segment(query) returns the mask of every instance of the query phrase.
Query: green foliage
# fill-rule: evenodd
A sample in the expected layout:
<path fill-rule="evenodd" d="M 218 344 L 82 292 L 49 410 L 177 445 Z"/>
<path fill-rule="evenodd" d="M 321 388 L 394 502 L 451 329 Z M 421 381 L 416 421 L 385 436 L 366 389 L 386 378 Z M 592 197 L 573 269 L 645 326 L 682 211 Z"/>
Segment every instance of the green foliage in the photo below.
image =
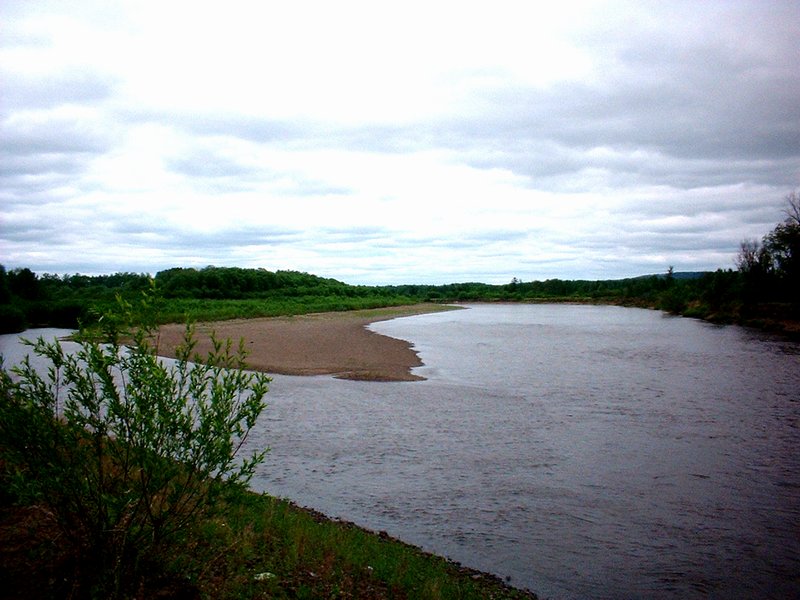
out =
<path fill-rule="evenodd" d="M 432 285 L 357 286 L 301 272 L 228 267 L 174 268 L 156 273 L 155 280 L 166 300 L 160 317 L 162 322 L 190 320 L 206 321 L 274 316 L 383 307 L 422 302 L 512 301 L 517 302 L 592 302 L 622 304 L 658 308 L 675 313 L 727 321 L 753 320 L 766 304 L 786 304 L 789 317 L 797 313 L 800 302 L 800 198 L 795 191 L 787 197 L 787 218 L 760 241 L 743 241 L 737 260 L 738 272 L 720 270 L 715 273 L 675 273 L 671 266 L 665 274 L 615 280 L 550 280 L 525 282 L 515 277 L 505 286 L 474 282 Z M 149 275 L 124 273 L 94 277 L 46 275 L 38 279 L 28 268 L 7 272 L 0 265 L 0 332 L 18 331 L 30 325 L 52 325 L 68 327 L 89 323 L 112 305 L 117 294 L 129 299 L 150 284 Z"/>
<path fill-rule="evenodd" d="M 380 533 L 368 531 L 346 522 L 333 521 L 314 511 L 300 508 L 284 500 L 247 492 L 226 495 L 226 510 L 216 519 L 208 521 L 182 556 L 177 556 L 176 570 L 187 574 L 209 598 L 408 598 L 438 600 L 535 598 L 533 594 L 510 588 L 495 577 L 462 568 L 456 564 Z"/>
<path fill-rule="evenodd" d="M 174 268 L 159 272 L 155 279 L 165 296 L 169 298 L 220 299 L 243 299 L 284 297 L 350 295 L 358 289 L 333 279 L 328 279 L 295 271 L 283 271 L 271 272 L 264 269 L 247 269 L 232 267 L 216 267 L 210 266 L 202 269 L 186 268 Z"/>
<path fill-rule="evenodd" d="M 119 311 L 102 317 L 103 339 L 82 332 L 77 353 L 67 354 L 56 340 L 28 342 L 34 354 L 50 363 L 45 376 L 26 359 L 10 371 L 0 369 L 0 463 L 6 467 L 5 480 L 20 501 L 44 504 L 57 518 L 62 533 L 81 559 L 76 566 L 75 580 L 102 597 L 124 596 L 136 583 L 148 561 L 159 560 L 196 520 L 214 510 L 216 494 L 223 485 L 246 485 L 266 451 L 242 459 L 238 454 L 262 410 L 270 379 L 265 375 L 243 371 L 245 353 L 241 342 L 237 351 L 230 342 L 214 340 L 213 349 L 205 358 L 194 355 L 194 335 L 189 326 L 174 365 L 158 359 L 153 333 L 156 320 L 152 295 L 145 295 L 134 316 L 131 305 L 121 301 Z"/>
<path fill-rule="evenodd" d="M 4 266 L 0 264 L 0 305 L 4 305 L 10 303 L 11 299 L 11 292 L 9 286 L 9 278 L 6 270 Z"/>
<path fill-rule="evenodd" d="M 162 314 L 163 322 L 178 322 L 187 319 L 194 321 L 211 321 L 306 314 L 316 312 L 326 312 L 356 310 L 404 305 L 415 302 L 413 298 L 398 296 L 364 297 L 316 296 L 311 295 L 300 297 L 277 297 L 270 299 L 236 300 L 215 300 L 209 299 L 175 298 L 166 300 Z"/>
<path fill-rule="evenodd" d="M 736 262 L 743 279 L 743 300 L 749 310 L 758 303 L 769 302 L 790 302 L 797 306 L 800 302 L 800 194 L 793 192 L 786 196 L 787 207 L 785 220 L 777 225 L 759 241 L 753 240 L 742 241 Z"/>
<path fill-rule="evenodd" d="M 132 300 L 151 285 L 149 276 L 142 274 L 121 273 L 91 277 L 76 274 L 61 277 L 49 274 L 39 277 L 28 269 L 15 269 L 7 273 L 0 264 L 0 333 L 18 332 L 33 326 L 49 326 L 75 328 L 93 321 L 103 312 L 116 306 L 116 296 Z"/>
<path fill-rule="evenodd" d="M 40 292 L 39 282 L 35 274 L 28 268 L 14 269 L 7 274 L 7 286 L 10 293 L 26 300 L 34 300 L 38 299 Z"/>
<path fill-rule="evenodd" d="M 27 321 L 24 311 L 16 306 L 9 304 L 0 304 L 0 333 L 16 333 L 24 331 L 27 327 Z"/>
<path fill-rule="evenodd" d="M 398 294 L 386 287 L 354 286 L 304 273 L 289 271 L 272 272 L 261 269 L 207 267 L 201 270 L 176 268 L 157 273 L 155 282 L 165 299 L 159 317 L 161 322 L 204 321 L 289 315 L 315 312 L 353 310 L 415 303 L 418 298 Z M 28 287 L 37 291 L 24 297 L 14 294 L 5 283 L 15 276 L 16 270 L 7 275 L 0 265 L 0 333 L 21 331 L 30 326 L 52 326 L 72 328 L 93 323 L 100 315 L 115 308 L 117 295 L 130 302 L 151 285 L 151 279 L 145 274 L 122 273 L 90 277 L 81 275 L 60 276 L 44 274 L 40 278 L 26 269 Z"/>

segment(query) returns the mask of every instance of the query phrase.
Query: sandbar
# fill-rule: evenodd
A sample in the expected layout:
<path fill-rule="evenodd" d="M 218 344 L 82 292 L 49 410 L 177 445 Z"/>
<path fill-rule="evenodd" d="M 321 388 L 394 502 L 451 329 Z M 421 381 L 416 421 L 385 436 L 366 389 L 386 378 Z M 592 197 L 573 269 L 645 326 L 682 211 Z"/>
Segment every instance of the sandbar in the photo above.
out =
<path fill-rule="evenodd" d="M 412 373 L 412 369 L 423 364 L 410 342 L 378 334 L 366 328 L 370 323 L 405 316 L 448 310 L 455 307 L 429 303 L 408 306 L 350 311 L 318 313 L 293 316 L 222 321 L 196 324 L 197 352 L 203 357 L 211 348 L 210 336 L 213 331 L 218 339 L 232 339 L 236 343 L 243 338 L 247 352 L 246 363 L 248 368 L 273 374 L 296 375 L 331 375 L 341 379 L 380 381 L 416 381 L 424 378 Z M 183 340 L 185 326 L 177 323 L 161 326 L 159 340 L 159 354 L 174 358 L 176 346 Z"/>

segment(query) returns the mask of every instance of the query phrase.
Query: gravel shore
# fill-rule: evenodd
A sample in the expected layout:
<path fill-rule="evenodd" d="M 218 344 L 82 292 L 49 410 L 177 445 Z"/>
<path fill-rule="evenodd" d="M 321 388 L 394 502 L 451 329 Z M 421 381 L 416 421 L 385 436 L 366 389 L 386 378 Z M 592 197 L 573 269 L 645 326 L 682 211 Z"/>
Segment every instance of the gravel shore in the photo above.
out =
<path fill-rule="evenodd" d="M 249 368 L 269 373 L 295 375 L 330 375 L 346 379 L 381 381 L 414 381 L 422 378 L 411 373 L 411 369 L 423 364 L 409 342 L 381 335 L 366 329 L 368 324 L 378 321 L 452 308 L 434 304 L 419 304 L 408 306 L 354 311 L 319 313 L 298 316 L 236 320 L 196 324 L 198 351 L 202 356 L 211 348 L 209 336 L 214 331 L 218 339 L 244 339 L 248 354 L 246 361 Z M 159 343 L 159 353 L 166 356 L 174 356 L 175 347 L 181 342 L 185 326 L 176 324 L 162 326 Z"/>

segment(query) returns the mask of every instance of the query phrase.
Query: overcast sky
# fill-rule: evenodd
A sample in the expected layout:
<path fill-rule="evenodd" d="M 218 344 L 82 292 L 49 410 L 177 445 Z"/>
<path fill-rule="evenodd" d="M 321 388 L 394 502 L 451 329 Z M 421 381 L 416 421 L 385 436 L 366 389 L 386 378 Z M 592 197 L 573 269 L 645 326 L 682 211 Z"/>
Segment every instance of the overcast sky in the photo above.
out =
<path fill-rule="evenodd" d="M 800 9 L 798 1 L 493 2 L 279 2 L 59 1 L 3 0 L 0 4 L 0 262 L 8 268 L 29 267 L 39 273 L 155 272 L 175 266 L 233 266 L 300 270 L 356 284 L 486 282 L 548 279 L 610 279 L 657 272 L 732 268 L 740 240 L 761 237 L 781 220 L 785 196 L 800 185 Z"/>

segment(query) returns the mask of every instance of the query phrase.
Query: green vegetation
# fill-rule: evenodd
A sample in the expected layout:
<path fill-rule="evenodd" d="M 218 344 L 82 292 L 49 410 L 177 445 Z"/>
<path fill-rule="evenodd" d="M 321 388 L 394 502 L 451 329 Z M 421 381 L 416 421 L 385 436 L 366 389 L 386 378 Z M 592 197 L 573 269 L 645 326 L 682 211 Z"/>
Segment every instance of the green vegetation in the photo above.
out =
<path fill-rule="evenodd" d="M 167 597 L 212 598 L 525 598 L 533 595 L 509 588 L 493 576 L 477 573 L 398 541 L 246 490 L 246 485 L 264 456 L 263 449 L 244 459 L 238 454 L 262 410 L 270 378 L 243 370 L 244 350 L 218 341 L 208 356 L 196 357 L 191 327 L 173 367 L 160 362 L 153 342 L 158 306 L 151 293 L 144 294 L 136 312 L 123 300 L 120 311 L 105 314 L 91 333 L 81 330 L 77 354 L 66 354 L 57 342 L 30 342 L 33 352 L 51 365 L 45 376 L 33 368 L 28 358 L 9 372 L 0 368 L 0 586 L 9 597 L 134 598 Z"/>
<path fill-rule="evenodd" d="M 137 589 L 121 597 L 142 598 L 197 598 L 221 600 L 320 598 L 340 598 L 460 600 L 536 598 L 534 594 L 509 587 L 495 576 L 471 570 L 392 538 L 384 533 L 371 532 L 346 522 L 330 520 L 316 512 L 300 508 L 284 500 L 227 487 L 217 492 L 215 516 L 196 521 L 191 528 L 183 532 L 170 554 L 161 556 L 160 562 L 150 557 L 140 572 Z M 59 528 L 43 505 L 26 506 L 0 498 L 0 552 L 0 580 L 5 598 L 88 598 L 93 594 L 75 586 L 75 551 L 59 543 Z"/>
<path fill-rule="evenodd" d="M 103 315 L 101 343 L 81 332 L 78 352 L 67 354 L 56 340 L 30 342 L 33 354 L 50 363 L 46 377 L 31 365 L 29 357 L 9 372 L 0 370 L 0 460 L 5 467 L 4 486 L 21 503 L 45 506 L 76 562 L 71 580 L 79 594 L 110 598 L 129 596 L 152 561 L 162 562 L 172 551 L 185 530 L 214 511 L 216 495 L 226 486 L 246 485 L 265 453 L 261 451 L 244 460 L 237 455 L 263 408 L 270 378 L 264 374 L 244 371 L 244 351 L 215 341 L 213 350 L 205 357 L 195 356 L 192 329 L 188 328 L 174 367 L 162 363 L 153 344 L 155 321 L 143 312 L 132 321 L 130 305 L 122 304 L 126 312 Z M 141 304 L 152 315 L 152 298 L 146 295 Z M 119 344 L 125 335 L 126 349 Z"/>
<path fill-rule="evenodd" d="M 422 302 L 594 302 L 648 307 L 710 320 L 780 327 L 782 323 L 799 320 L 800 198 L 795 191 L 787 196 L 786 219 L 759 241 L 743 241 L 738 257 L 732 257 L 738 268 L 702 273 L 674 273 L 671 266 L 664 274 L 617 280 L 551 280 L 524 282 L 515 278 L 509 284 L 499 285 L 472 282 L 439 285 L 352 286 L 336 280 L 293 271 L 217 267 L 168 269 L 155 274 L 154 282 L 165 299 L 159 317 L 162 322 L 205 321 L 263 317 L 396 306 Z M 13 332 L 37 325 L 76 327 L 78 323 L 89 324 L 114 305 L 117 295 L 130 300 L 149 287 L 151 278 L 145 274 L 121 273 L 91 277 L 82 275 L 44 275 L 40 277 L 26 268 L 7 271 L 0 265 L 0 332 Z"/>
<path fill-rule="evenodd" d="M 553 280 L 524 282 L 514 278 L 509 284 L 459 283 L 444 285 L 355 286 L 331 279 L 294 271 L 213 267 L 202 268 L 173 268 L 157 273 L 154 280 L 165 300 L 159 317 L 162 322 L 203 321 L 262 317 L 395 306 L 420 302 L 507 301 L 519 302 L 596 302 L 650 307 L 688 316 L 721 321 L 779 326 L 782 321 L 798 321 L 800 301 L 800 194 L 793 192 L 787 196 L 786 218 L 760 241 L 743 241 L 735 261 L 738 269 L 686 274 L 674 273 L 672 267 L 664 274 L 618 280 Z M 30 326 L 76 327 L 80 323 L 89 324 L 114 305 L 117 296 L 130 299 L 150 286 L 150 275 L 129 273 L 95 276 L 46 274 L 40 277 L 26 267 L 8 271 L 0 264 L 0 333 L 21 331 Z"/>
<path fill-rule="evenodd" d="M 736 262 L 742 277 L 742 298 L 744 302 L 751 305 L 766 301 L 790 303 L 796 306 L 800 303 L 800 196 L 796 191 L 787 196 L 786 218 L 759 242 L 755 240 L 746 240 L 741 243 Z"/>
<path fill-rule="evenodd" d="M 231 497 L 223 518 L 207 522 L 192 543 L 190 561 L 173 564 L 173 569 L 183 573 L 211 598 L 399 598 L 429 599 L 534 598 L 533 594 L 507 587 L 496 577 L 463 568 L 452 562 L 391 538 L 384 533 L 377 534 L 345 522 L 333 521 L 314 511 L 299 508 L 287 502 L 264 495 L 240 493 Z"/>
<path fill-rule="evenodd" d="M 720 322 L 776 325 L 781 321 L 798 320 L 798 301 L 788 293 L 797 278 L 785 277 L 782 271 L 740 268 L 692 274 L 670 273 L 628 279 L 592 281 L 555 279 L 527 282 L 516 280 L 504 285 L 469 283 L 441 285 L 351 286 L 347 284 L 293 287 L 288 286 L 260 292 L 228 293 L 226 297 L 191 297 L 191 287 L 167 292 L 159 316 L 160 322 L 209 321 L 277 316 L 398 306 L 422 302 L 571 302 L 613 304 L 654 308 L 677 314 Z M 5 272 L 0 265 L 0 277 L 12 281 L 22 276 L 33 282 L 34 295 L 25 297 L 12 292 L 6 294 L 6 302 L 0 305 L 0 332 L 19 332 L 30 326 L 56 326 L 74 328 L 80 324 L 89 325 L 113 305 L 115 293 L 130 300 L 150 283 L 147 276 L 118 274 L 121 285 L 114 287 L 93 283 L 81 288 L 72 288 L 72 276 L 60 279 L 49 276 L 39 279 L 27 269 Z M 207 268 L 194 271 L 200 278 L 209 272 L 248 271 L 243 269 Z M 160 272 L 154 280 L 162 292 Z"/>
<path fill-rule="evenodd" d="M 202 269 L 171 269 L 157 273 L 154 281 L 164 299 L 158 318 L 162 322 L 206 321 L 302 314 L 313 312 L 342 311 L 402 305 L 417 302 L 416 298 L 401 295 L 386 287 L 356 286 L 299 272 L 283 271 L 272 272 L 261 269 L 207 267 Z M 74 328 L 80 324 L 89 325 L 115 306 L 117 296 L 130 301 L 151 285 L 151 278 L 145 274 L 124 273 L 91 277 L 82 275 L 46 275 L 39 277 L 27 268 L 7 271 L 0 265 L 0 332 L 17 332 L 33 326 L 52 326 Z"/>

